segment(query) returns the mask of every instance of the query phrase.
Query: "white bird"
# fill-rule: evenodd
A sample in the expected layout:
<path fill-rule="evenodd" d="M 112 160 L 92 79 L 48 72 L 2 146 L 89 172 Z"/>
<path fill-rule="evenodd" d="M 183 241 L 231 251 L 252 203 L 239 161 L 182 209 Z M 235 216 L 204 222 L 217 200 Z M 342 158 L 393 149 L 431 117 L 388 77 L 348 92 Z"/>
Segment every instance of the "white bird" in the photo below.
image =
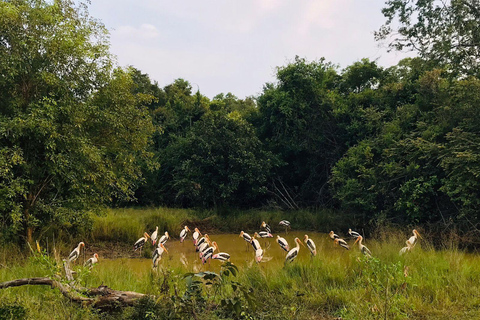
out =
<path fill-rule="evenodd" d="M 154 247 L 156 243 L 158 238 L 158 227 L 157 225 L 155 230 L 151 235 L 152 244 Z"/>
<path fill-rule="evenodd" d="M 85 246 L 84 242 L 80 242 L 76 248 L 70 253 L 68 257 L 68 261 L 69 263 L 75 261 L 80 255 L 81 248 Z"/>
<path fill-rule="evenodd" d="M 228 253 L 223 252 L 216 254 L 212 255 L 212 257 L 210 258 L 222 261 L 229 261 L 230 259 L 230 255 Z"/>
<path fill-rule="evenodd" d="M 276 240 L 278 244 L 279 244 L 281 248 L 287 252 L 289 251 L 289 247 L 288 243 L 284 238 L 279 236 L 278 234 L 277 236 L 277 240 Z"/>
<path fill-rule="evenodd" d="M 415 229 L 411 232 L 413 232 L 413 236 L 412 236 L 406 241 L 411 244 L 412 250 L 413 248 L 416 244 L 418 239 L 416 238 L 422 238 L 416 229 Z"/>
<path fill-rule="evenodd" d="M 300 249 L 300 245 L 304 246 L 302 242 L 298 239 L 300 238 L 296 238 L 295 237 L 296 247 L 292 249 L 288 252 L 286 256 L 285 263 L 290 262 L 292 262 L 298 255 Z"/>
<path fill-rule="evenodd" d="M 248 243 L 252 243 L 251 242 L 252 237 L 248 234 L 243 231 L 241 231 L 239 237 L 243 238 L 247 243 Z M 247 252 L 249 248 L 248 244 L 247 245 L 246 250 Z"/>
<path fill-rule="evenodd" d="M 264 228 L 266 232 L 271 233 L 271 227 L 267 224 L 266 223 L 264 220 L 261 225 L 261 228 Z"/>
<path fill-rule="evenodd" d="M 354 231 L 353 232 L 350 228 L 348 231 L 348 233 L 351 237 L 355 238 L 355 239 L 359 237 L 360 235 L 358 232 Z"/>
<path fill-rule="evenodd" d="M 354 244 L 355 245 L 358 241 L 359 245 L 359 248 L 360 250 L 363 254 L 371 257 L 372 256 L 371 252 L 366 246 L 362 244 L 363 237 L 359 235 L 356 240 Z"/>
<path fill-rule="evenodd" d="M 270 233 L 266 231 L 261 231 L 257 233 L 258 236 L 262 238 L 270 238 L 274 236 Z"/>
<path fill-rule="evenodd" d="M 99 257 L 97 253 L 95 253 L 94 256 L 87 260 L 84 264 L 84 266 L 88 266 L 88 267 L 92 268 L 94 264 L 98 263 L 98 261 Z"/>
<path fill-rule="evenodd" d="M 202 263 L 205 264 L 209 258 L 211 258 L 216 249 L 218 251 L 219 251 L 217 243 L 214 240 L 212 243 L 212 246 L 206 249 L 203 255 L 202 259 Z"/>
<path fill-rule="evenodd" d="M 204 236 L 197 240 L 196 248 L 196 252 L 200 251 L 200 248 L 202 245 L 203 244 L 210 241 L 208 234 L 205 234 Z"/>
<path fill-rule="evenodd" d="M 198 239 L 201 235 L 201 234 L 198 228 L 195 228 L 194 231 L 194 233 L 192 234 L 194 246 L 198 245 L 197 244 Z"/>
<path fill-rule="evenodd" d="M 180 242 L 182 243 L 185 239 L 190 231 L 191 230 L 187 227 L 189 226 L 184 226 L 184 228 L 180 233 Z"/>
<path fill-rule="evenodd" d="M 261 248 L 259 241 L 256 238 L 257 235 L 258 237 L 258 233 L 255 232 L 254 236 L 252 237 L 250 242 L 252 246 L 255 251 L 259 249 L 260 248 Z"/>
<path fill-rule="evenodd" d="M 160 241 L 159 244 L 155 251 L 154 252 L 152 258 L 153 264 L 153 268 L 155 268 L 158 266 L 158 262 L 160 261 L 164 251 L 168 253 L 168 251 L 165 247 Z"/>
<path fill-rule="evenodd" d="M 287 235 L 287 229 L 290 228 L 290 222 L 286 220 L 283 220 L 279 222 L 279 226 L 280 225 L 285 227 L 285 232 Z"/>
<path fill-rule="evenodd" d="M 316 253 L 316 248 L 315 244 L 312 239 L 309 238 L 307 234 L 306 236 L 305 234 L 304 241 L 307 247 L 310 251 L 313 257 L 314 256 L 315 256 L 317 252 Z"/>
<path fill-rule="evenodd" d="M 329 235 L 332 240 L 339 239 L 340 237 L 332 231 L 330 231 Z"/>
<path fill-rule="evenodd" d="M 406 244 L 407 246 L 402 248 L 399 253 L 401 255 L 406 254 L 404 253 L 409 252 L 411 251 L 413 247 L 411 245 L 407 239 Z"/>
<path fill-rule="evenodd" d="M 339 245 L 347 250 L 349 250 L 349 247 L 346 241 L 340 238 L 336 238 L 338 239 L 334 239 L 334 244 L 335 244 Z"/>
<path fill-rule="evenodd" d="M 264 251 L 263 249 L 259 247 L 259 248 L 255 250 L 255 260 L 257 263 L 261 262 L 261 261 L 263 257 Z"/>
<path fill-rule="evenodd" d="M 165 232 L 163 236 L 158 240 L 160 242 L 158 243 L 165 244 L 169 238 L 169 236 L 168 232 Z"/>
<path fill-rule="evenodd" d="M 145 232 L 144 231 L 144 236 L 137 240 L 134 245 L 134 251 L 135 251 L 142 248 L 147 241 L 148 237 L 149 238 L 151 237 Z"/>
<path fill-rule="evenodd" d="M 209 238 L 199 246 L 198 245 L 199 257 L 201 259 L 205 253 L 205 251 L 210 247 L 208 246 L 212 246 L 212 243 Z"/>

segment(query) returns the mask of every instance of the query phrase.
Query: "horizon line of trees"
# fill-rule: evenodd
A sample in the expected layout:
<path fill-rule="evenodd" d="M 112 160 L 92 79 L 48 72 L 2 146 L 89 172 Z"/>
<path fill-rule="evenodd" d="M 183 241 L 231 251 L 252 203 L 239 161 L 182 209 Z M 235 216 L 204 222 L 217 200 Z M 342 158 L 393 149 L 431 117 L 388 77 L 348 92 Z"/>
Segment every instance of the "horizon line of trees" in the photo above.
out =
<path fill-rule="evenodd" d="M 194 90 L 188 80 L 178 79 L 163 88 L 135 67 L 118 68 L 109 53 L 108 32 L 100 22 L 89 16 L 86 5 L 67 0 L 12 0 L 0 2 L 0 235 L 3 240 L 24 236 L 30 241 L 53 226 L 74 234 L 90 229 L 89 213 L 102 205 L 124 206 L 128 205 L 214 208 L 225 213 L 229 207 L 244 208 L 266 207 L 293 210 L 304 208 L 331 208 L 344 211 L 354 224 L 366 226 L 378 220 L 407 224 L 441 223 L 445 225 L 463 223 L 475 232 L 480 221 L 480 119 L 479 11 L 470 5 L 477 0 L 452 1 L 450 7 L 436 7 L 435 0 L 412 4 L 408 1 L 387 1 L 384 12 L 388 22 L 375 34 L 378 40 L 391 37 L 393 21 L 401 21 L 400 36 L 389 43 L 398 50 L 413 44 L 420 57 L 404 59 L 395 66 L 384 68 L 365 58 L 343 69 L 323 59 L 312 61 L 297 57 L 285 66 L 277 67 L 275 83 L 265 83 L 260 96 L 239 99 L 231 93 L 219 94 L 211 99 Z M 441 29 L 429 29 L 430 24 L 445 22 L 449 37 Z"/>

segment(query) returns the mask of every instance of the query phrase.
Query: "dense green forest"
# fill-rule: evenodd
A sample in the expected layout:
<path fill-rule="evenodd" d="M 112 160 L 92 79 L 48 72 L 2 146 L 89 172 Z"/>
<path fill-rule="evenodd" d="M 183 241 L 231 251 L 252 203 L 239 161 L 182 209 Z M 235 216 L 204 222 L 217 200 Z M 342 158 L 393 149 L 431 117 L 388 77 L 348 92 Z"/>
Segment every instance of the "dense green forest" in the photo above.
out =
<path fill-rule="evenodd" d="M 273 208 L 287 210 L 328 208 L 341 211 L 357 225 L 368 227 L 378 223 L 460 226 L 467 232 L 476 232 L 480 222 L 480 13 L 477 0 L 452 1 L 443 7 L 432 0 L 415 3 L 403 0 L 388 0 L 383 11 L 387 22 L 375 33 L 376 39 L 387 43 L 392 50 L 413 49 L 418 55 L 387 68 L 365 58 L 342 69 L 331 61 L 294 57 L 286 65 L 276 67 L 276 81 L 264 85 L 261 95 L 240 99 L 231 93 L 221 93 L 210 99 L 194 89 L 187 79 L 178 79 L 163 88 L 149 78 L 147 70 L 117 66 L 109 50 L 108 31 L 103 24 L 88 14 L 88 6 L 69 0 L 5 0 L 0 2 L 0 235 L 4 241 L 26 237 L 30 241 L 51 225 L 81 233 L 91 227 L 90 216 L 103 206 L 160 206 L 215 209 L 226 215 L 231 208 Z"/>

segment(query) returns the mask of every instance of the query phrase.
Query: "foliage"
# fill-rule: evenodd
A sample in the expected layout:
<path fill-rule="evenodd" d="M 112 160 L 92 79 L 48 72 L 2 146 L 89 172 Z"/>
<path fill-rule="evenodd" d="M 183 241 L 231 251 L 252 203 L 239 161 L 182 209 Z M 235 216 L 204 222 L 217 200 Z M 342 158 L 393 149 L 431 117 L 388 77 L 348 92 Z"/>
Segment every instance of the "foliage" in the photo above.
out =
<path fill-rule="evenodd" d="M 452 71 L 453 75 L 471 75 L 480 76 L 480 2 L 476 0 L 462 0 L 442 1 L 428 0 L 424 1 L 388 0 L 382 12 L 387 20 L 383 26 L 374 34 L 377 40 L 389 39 L 389 48 L 399 50 L 414 50 L 423 58 L 434 64 L 438 64 L 446 67 Z"/>

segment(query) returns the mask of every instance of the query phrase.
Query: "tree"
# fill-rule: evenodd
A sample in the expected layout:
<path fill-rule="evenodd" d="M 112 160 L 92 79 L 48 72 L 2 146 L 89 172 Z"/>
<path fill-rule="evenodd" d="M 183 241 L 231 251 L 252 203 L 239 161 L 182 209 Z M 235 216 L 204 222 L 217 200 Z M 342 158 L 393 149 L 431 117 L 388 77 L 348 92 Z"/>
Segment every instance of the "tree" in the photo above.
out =
<path fill-rule="evenodd" d="M 455 0 L 445 1 L 427 0 L 421 1 L 399 0 L 388 0 L 382 11 L 387 20 L 385 24 L 375 34 L 376 40 L 390 40 L 389 48 L 399 50 L 412 50 L 418 52 L 420 57 L 430 61 L 435 64 L 446 67 L 451 71 L 453 76 L 464 75 L 471 75 L 480 76 L 480 0 Z"/>
<path fill-rule="evenodd" d="M 47 1 L 41 0 L 13 0 L 0 3 L 0 193 L 7 196 L 0 200 L 0 212 L 3 230 L 9 230 L 14 234 L 23 227 L 25 238 L 31 242 L 36 227 L 52 222 L 80 228 L 85 226 L 85 214 L 91 205 L 108 202 L 115 198 L 130 198 L 140 175 L 138 160 L 148 158 L 150 154 L 146 150 L 152 131 L 151 119 L 142 106 L 151 100 L 150 96 L 133 93 L 134 84 L 130 74 L 120 69 L 112 71 L 112 62 L 108 51 L 107 32 L 103 25 L 89 16 L 86 6 L 81 3 L 78 7 L 70 0 Z"/>

